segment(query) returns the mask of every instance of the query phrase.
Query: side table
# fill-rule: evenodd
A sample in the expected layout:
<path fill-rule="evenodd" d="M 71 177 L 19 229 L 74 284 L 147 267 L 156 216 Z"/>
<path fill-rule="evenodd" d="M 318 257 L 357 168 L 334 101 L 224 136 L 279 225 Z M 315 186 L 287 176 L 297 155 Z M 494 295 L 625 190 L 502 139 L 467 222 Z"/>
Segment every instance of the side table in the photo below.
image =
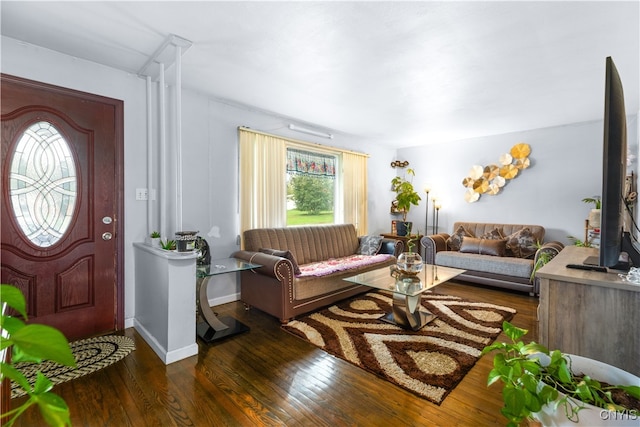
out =
<path fill-rule="evenodd" d="M 233 258 L 211 260 L 211 264 L 207 265 L 197 266 L 196 275 L 197 323 L 196 327 L 197 335 L 205 342 L 210 343 L 226 337 L 244 332 L 249 331 L 249 327 L 234 318 L 230 316 L 217 316 L 208 304 L 207 290 L 210 279 L 217 275 L 239 272 L 240 271 L 261 267 L 261 265 L 249 263 Z"/>

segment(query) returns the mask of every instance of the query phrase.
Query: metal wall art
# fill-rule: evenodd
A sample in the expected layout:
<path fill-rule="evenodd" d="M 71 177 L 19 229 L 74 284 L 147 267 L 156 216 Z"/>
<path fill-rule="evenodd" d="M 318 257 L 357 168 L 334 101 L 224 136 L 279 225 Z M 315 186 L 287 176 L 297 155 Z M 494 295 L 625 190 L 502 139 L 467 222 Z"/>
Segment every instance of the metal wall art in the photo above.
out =
<path fill-rule="evenodd" d="M 515 178 L 520 172 L 530 166 L 529 156 L 531 149 L 529 145 L 525 143 L 518 143 L 512 147 L 509 153 L 502 154 L 499 159 L 499 165 L 493 164 L 487 166 L 473 165 L 468 176 L 463 179 L 462 184 L 467 189 L 464 196 L 466 201 L 469 203 L 477 202 L 482 194 L 496 195 L 500 192 L 501 188 L 505 186 L 508 181 Z"/>
<path fill-rule="evenodd" d="M 397 160 L 392 162 L 391 163 L 391 167 L 397 168 L 398 167 L 403 168 L 408 166 L 410 162 L 406 161 L 401 161 Z"/>

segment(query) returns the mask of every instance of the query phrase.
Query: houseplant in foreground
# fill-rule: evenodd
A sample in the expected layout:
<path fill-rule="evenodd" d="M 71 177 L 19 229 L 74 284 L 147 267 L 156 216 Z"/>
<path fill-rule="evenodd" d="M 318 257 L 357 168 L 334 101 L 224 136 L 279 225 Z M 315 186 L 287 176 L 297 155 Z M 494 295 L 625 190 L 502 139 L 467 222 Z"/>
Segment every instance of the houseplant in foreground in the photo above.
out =
<path fill-rule="evenodd" d="M 499 381 L 504 383 L 502 393 L 504 404 L 501 412 L 508 421 L 508 426 L 517 426 L 524 420 L 538 419 L 537 413 L 554 412 L 560 411 L 570 421 L 579 422 L 581 411 L 590 405 L 620 414 L 622 418 L 637 420 L 640 415 L 637 408 L 622 406 L 617 396 L 621 395 L 631 401 L 640 399 L 640 385 L 611 385 L 600 382 L 588 376 L 588 372 L 572 372 L 572 356 L 566 355 L 557 350 L 550 351 L 545 347 L 534 342 L 526 344 L 519 340 L 528 332 L 507 322 L 503 322 L 503 330 L 512 343 L 497 342 L 484 348 L 483 354 L 496 351 L 493 362 L 494 368 L 490 371 L 487 382 L 489 386 Z"/>
<path fill-rule="evenodd" d="M 397 235 L 402 236 L 407 235 L 407 216 L 412 205 L 417 206 L 421 198 L 414 188 L 412 181 L 413 176 L 415 176 L 415 171 L 410 168 L 406 170 L 405 177 L 397 176 L 393 178 L 391 182 L 392 186 L 392 190 L 396 193 L 397 208 L 402 214 L 402 222 L 397 222 Z M 408 174 L 411 178 L 407 179 Z"/>
<path fill-rule="evenodd" d="M 11 285 L 1 284 L 0 289 L 0 304 L 3 308 L 0 324 L 1 333 L 0 342 L 0 351 L 3 355 L 0 359 L 0 384 L 4 381 L 14 381 L 24 390 L 29 397 L 23 404 L 6 412 L 0 416 L 4 426 L 11 426 L 19 416 L 31 406 L 37 405 L 47 424 L 54 426 L 66 426 L 71 424 L 68 406 L 62 398 L 51 392 L 53 384 L 46 376 L 39 372 L 33 387 L 27 379 L 14 365 L 19 362 L 28 362 L 39 363 L 45 360 L 51 360 L 66 366 L 76 366 L 76 362 L 69 346 L 67 339 L 59 330 L 49 326 L 37 324 L 26 324 L 18 318 L 5 313 L 5 305 L 12 308 L 27 321 L 26 304 L 24 296 L 19 289 Z M 11 351 L 11 359 L 7 362 L 4 356 L 7 351 Z"/>

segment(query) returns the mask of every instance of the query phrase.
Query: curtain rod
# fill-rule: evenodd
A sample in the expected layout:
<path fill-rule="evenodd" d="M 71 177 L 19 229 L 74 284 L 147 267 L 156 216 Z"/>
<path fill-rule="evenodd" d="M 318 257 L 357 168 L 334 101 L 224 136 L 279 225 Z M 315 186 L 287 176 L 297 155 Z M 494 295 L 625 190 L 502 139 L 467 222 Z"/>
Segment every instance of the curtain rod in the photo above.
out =
<path fill-rule="evenodd" d="M 317 143 L 299 140 L 292 138 L 256 130 L 248 127 L 242 126 L 238 126 L 238 129 L 264 135 L 266 136 L 279 138 L 298 145 L 301 145 L 308 148 L 312 148 L 319 147 L 325 151 L 329 150 L 344 153 L 362 156 L 369 158 L 371 156 L 368 154 L 344 149 Z"/>

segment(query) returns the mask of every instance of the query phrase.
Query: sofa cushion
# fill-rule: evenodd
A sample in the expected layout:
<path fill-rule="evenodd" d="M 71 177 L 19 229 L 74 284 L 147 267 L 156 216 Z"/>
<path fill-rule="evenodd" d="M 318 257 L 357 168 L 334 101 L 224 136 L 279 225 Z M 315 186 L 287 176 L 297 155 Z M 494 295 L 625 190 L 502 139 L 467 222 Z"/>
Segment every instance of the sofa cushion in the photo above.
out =
<path fill-rule="evenodd" d="M 293 267 L 294 275 L 300 275 L 301 271 L 292 253 L 288 250 L 278 250 L 270 248 L 259 248 L 259 252 L 265 253 L 271 255 L 282 257 L 287 259 L 292 262 Z"/>
<path fill-rule="evenodd" d="M 243 231 L 243 249 L 249 251 L 257 251 L 261 248 L 272 248 L 280 250 L 290 250 L 300 265 L 325 260 L 331 258 L 337 258 L 355 254 L 359 245 L 358 238 L 354 224 L 333 224 L 329 225 L 303 226 L 277 228 L 252 229 Z"/>
<path fill-rule="evenodd" d="M 471 253 L 495 256 L 504 257 L 506 253 L 506 240 L 485 239 L 481 239 L 469 237 L 464 237 L 460 248 L 460 252 L 465 253 Z"/>
<path fill-rule="evenodd" d="M 390 258 L 394 258 L 393 255 L 385 254 L 380 254 L 376 255 L 353 255 L 345 257 L 301 265 L 300 268 L 301 272 L 300 277 L 315 276 L 317 277 L 330 275 L 337 272 L 352 270 L 354 271 L 353 275 L 357 274 L 357 269 L 361 267 L 388 261 Z"/>
<path fill-rule="evenodd" d="M 374 255 L 380 250 L 382 243 L 383 236 L 373 235 L 363 236 L 360 240 L 360 244 L 357 253 L 361 255 Z"/>
<path fill-rule="evenodd" d="M 447 240 L 448 246 L 454 251 L 458 251 L 462 243 L 463 237 L 476 237 L 473 233 L 467 230 L 468 229 L 461 224 Z"/>
<path fill-rule="evenodd" d="M 485 233 L 480 236 L 480 239 L 501 240 L 505 239 L 502 229 L 500 229 L 496 227 L 490 231 Z"/>
<path fill-rule="evenodd" d="M 533 257 L 537 249 L 536 246 L 537 241 L 535 236 L 529 227 L 525 227 L 506 237 L 506 246 L 513 256 L 520 258 L 526 258 Z"/>
<path fill-rule="evenodd" d="M 478 271 L 530 279 L 533 268 L 533 260 L 520 258 L 508 257 L 498 257 L 487 255 L 457 252 L 451 251 L 441 251 L 436 254 L 435 259 L 436 265 L 473 271 Z"/>
<path fill-rule="evenodd" d="M 535 237 L 535 242 L 543 242 L 545 235 L 545 228 L 539 225 L 525 224 L 486 223 L 476 222 L 469 222 L 457 221 L 452 225 L 452 230 L 457 230 L 459 226 L 463 226 L 467 230 L 475 237 L 482 236 L 497 228 L 505 238 L 525 228 L 529 228 L 529 229 Z M 507 255 L 511 255 L 508 250 Z"/>

